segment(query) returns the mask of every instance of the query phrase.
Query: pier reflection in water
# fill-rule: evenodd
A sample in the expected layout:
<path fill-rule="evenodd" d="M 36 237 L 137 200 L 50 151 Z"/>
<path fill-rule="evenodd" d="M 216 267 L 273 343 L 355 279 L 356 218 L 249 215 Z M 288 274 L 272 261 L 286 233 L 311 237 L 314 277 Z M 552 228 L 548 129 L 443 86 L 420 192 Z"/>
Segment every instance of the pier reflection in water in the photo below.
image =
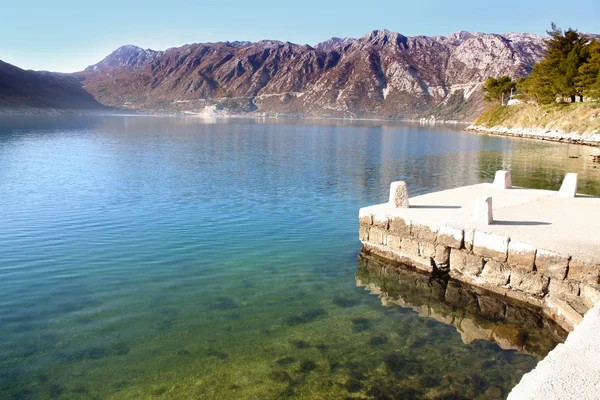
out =
<path fill-rule="evenodd" d="M 361 286 L 380 297 L 384 306 L 396 306 L 412 309 L 423 317 L 427 317 L 446 324 L 455 326 L 465 344 L 469 344 L 477 340 L 487 340 L 506 350 L 515 350 L 520 353 L 533 355 L 541 359 L 559 343 L 566 339 L 567 333 L 555 323 L 541 314 L 540 310 L 525 304 L 460 282 L 443 276 L 434 276 L 420 272 L 399 263 L 392 263 L 379 257 L 361 252 L 359 256 L 359 267 L 356 277 L 357 285 Z"/>

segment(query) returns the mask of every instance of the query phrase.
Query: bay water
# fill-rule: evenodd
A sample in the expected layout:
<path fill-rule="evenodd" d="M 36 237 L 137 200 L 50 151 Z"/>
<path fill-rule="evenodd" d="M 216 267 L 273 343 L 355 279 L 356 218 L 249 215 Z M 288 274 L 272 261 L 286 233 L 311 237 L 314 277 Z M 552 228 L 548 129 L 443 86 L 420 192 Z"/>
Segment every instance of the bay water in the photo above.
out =
<path fill-rule="evenodd" d="M 4 116 L 0 122 L 0 399 L 194 399 L 356 399 L 504 399 L 510 389 L 565 335 L 541 317 L 523 334 L 542 344 L 534 351 L 505 349 L 491 338 L 464 343 L 460 329 L 422 316 L 409 307 L 383 306 L 380 297 L 360 284 L 369 280 L 358 264 L 358 208 L 386 201 L 391 181 L 406 180 L 410 196 L 492 180 L 496 169 L 511 169 L 514 185 L 558 190 L 565 172 L 578 172 L 581 192 L 600 196 L 600 171 L 590 157 L 598 151 L 588 147 L 465 133 L 460 126 L 373 121 L 214 119 L 191 117 L 123 116 Z"/>

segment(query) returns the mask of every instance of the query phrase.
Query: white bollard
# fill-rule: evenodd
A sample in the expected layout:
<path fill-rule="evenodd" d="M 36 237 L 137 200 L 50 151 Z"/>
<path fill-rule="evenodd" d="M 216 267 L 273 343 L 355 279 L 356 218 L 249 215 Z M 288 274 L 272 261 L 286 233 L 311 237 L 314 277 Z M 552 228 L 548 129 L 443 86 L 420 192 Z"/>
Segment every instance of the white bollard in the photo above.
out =
<path fill-rule="evenodd" d="M 495 174 L 495 177 L 493 182 L 493 186 L 497 188 L 505 189 L 509 189 L 512 187 L 511 176 L 511 175 L 510 171 L 501 170 L 497 170 Z"/>
<path fill-rule="evenodd" d="M 492 203 L 492 197 L 478 197 L 475 203 L 475 207 L 473 216 L 473 220 L 480 223 L 487 224 L 487 225 L 491 224 L 493 220 Z"/>
<path fill-rule="evenodd" d="M 390 189 L 389 202 L 392 207 L 397 208 L 409 208 L 409 203 L 407 187 L 405 181 L 397 181 L 391 183 Z"/>
<path fill-rule="evenodd" d="M 577 191 L 577 187 L 578 179 L 577 173 L 567 173 L 559 190 L 558 195 L 566 197 L 575 197 Z"/>

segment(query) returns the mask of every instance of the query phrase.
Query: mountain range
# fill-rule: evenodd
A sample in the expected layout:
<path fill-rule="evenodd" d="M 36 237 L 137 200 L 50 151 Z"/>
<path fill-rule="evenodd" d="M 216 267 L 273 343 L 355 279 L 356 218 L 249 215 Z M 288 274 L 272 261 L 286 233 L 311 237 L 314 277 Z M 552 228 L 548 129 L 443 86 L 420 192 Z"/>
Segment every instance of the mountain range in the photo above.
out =
<path fill-rule="evenodd" d="M 241 113 L 300 116 L 361 118 L 429 118 L 461 120 L 473 120 L 483 107 L 481 85 L 490 76 L 525 76 L 545 54 L 545 39 L 540 35 L 515 33 L 495 34 L 459 32 L 444 36 L 406 36 L 385 30 L 375 30 L 359 38 L 333 38 L 313 46 L 270 40 L 255 42 L 228 42 L 191 44 L 159 51 L 128 45 L 119 48 L 98 63 L 80 72 L 69 74 L 25 71 L 5 63 L 0 63 L 0 108 L 116 109 L 149 112 L 186 112 L 210 114 Z"/>
<path fill-rule="evenodd" d="M 107 110 L 108 108 L 99 103 L 94 97 L 83 88 L 80 80 L 73 74 L 52 73 L 43 71 L 37 72 L 28 70 L 24 70 L 10 64 L 0 61 L 0 111 L 13 111 L 68 110 Z"/>

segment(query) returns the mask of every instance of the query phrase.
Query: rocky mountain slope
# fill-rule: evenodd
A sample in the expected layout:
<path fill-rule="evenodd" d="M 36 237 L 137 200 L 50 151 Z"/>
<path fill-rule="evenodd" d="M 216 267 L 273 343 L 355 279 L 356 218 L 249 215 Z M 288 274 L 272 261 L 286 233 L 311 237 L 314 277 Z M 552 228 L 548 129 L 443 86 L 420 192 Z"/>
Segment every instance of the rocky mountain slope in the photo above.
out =
<path fill-rule="evenodd" d="M 193 44 L 161 51 L 146 50 L 133 46 L 121 47 L 97 64 L 75 75 L 83 82 L 84 88 L 103 104 L 128 109 L 210 112 L 215 110 L 329 117 L 367 117 L 400 118 L 430 117 L 471 120 L 482 110 L 481 84 L 490 76 L 509 75 L 515 77 L 525 75 L 544 54 L 544 38 L 530 34 L 490 34 L 459 32 L 447 36 L 429 37 L 424 36 L 408 37 L 385 30 L 375 30 L 358 39 L 334 38 L 314 46 L 275 41 Z"/>
<path fill-rule="evenodd" d="M 27 110 L 31 111 L 52 109 L 69 110 L 106 110 L 107 108 L 95 100 L 93 96 L 82 88 L 81 82 L 73 75 L 45 72 L 39 72 L 24 70 L 7 63 L 0 61 L 0 110 Z"/>
<path fill-rule="evenodd" d="M 135 46 L 123 46 L 98 63 L 81 72 L 72 74 L 26 71 L 0 61 L 0 108 L 15 108 L 102 109 L 103 105 L 127 110 L 209 113 L 258 113 L 332 117 L 400 118 L 427 118 L 473 120 L 483 107 L 481 84 L 490 76 L 509 75 L 515 77 L 525 75 L 544 54 L 544 39 L 538 35 L 512 33 L 504 35 L 460 32 L 446 36 L 430 37 L 423 36 L 409 37 L 385 30 L 376 30 L 358 39 L 346 38 L 332 38 L 313 47 L 278 41 L 208 43 L 187 45 L 162 51 L 145 50 Z"/>

